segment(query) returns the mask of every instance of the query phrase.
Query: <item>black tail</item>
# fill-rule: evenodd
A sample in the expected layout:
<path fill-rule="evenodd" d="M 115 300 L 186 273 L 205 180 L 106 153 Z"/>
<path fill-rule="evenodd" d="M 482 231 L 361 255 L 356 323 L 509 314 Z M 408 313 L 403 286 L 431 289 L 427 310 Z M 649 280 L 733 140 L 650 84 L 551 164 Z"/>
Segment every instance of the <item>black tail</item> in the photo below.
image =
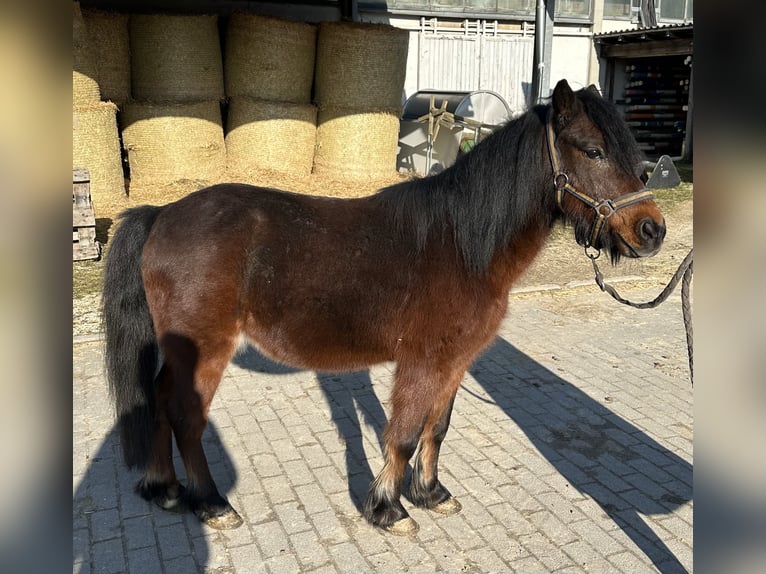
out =
<path fill-rule="evenodd" d="M 151 453 L 154 412 L 154 381 L 158 363 L 158 348 L 152 320 L 148 307 L 140 269 L 142 249 L 161 208 L 152 206 L 142 206 L 126 210 L 121 215 L 121 223 L 111 241 L 105 264 L 102 319 L 105 336 L 105 352 L 106 372 L 111 395 L 116 410 L 124 459 L 129 468 L 136 466 L 143 469 Z"/>

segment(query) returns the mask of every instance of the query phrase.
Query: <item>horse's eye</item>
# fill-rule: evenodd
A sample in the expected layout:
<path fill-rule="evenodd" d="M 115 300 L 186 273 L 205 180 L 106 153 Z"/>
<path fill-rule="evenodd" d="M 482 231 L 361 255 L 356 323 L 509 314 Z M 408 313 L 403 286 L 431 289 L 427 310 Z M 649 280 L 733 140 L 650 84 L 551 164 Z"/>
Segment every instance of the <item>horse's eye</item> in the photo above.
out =
<path fill-rule="evenodd" d="M 603 155 L 601 151 L 597 148 L 589 148 L 585 150 L 585 152 L 586 156 L 590 159 L 603 159 Z"/>

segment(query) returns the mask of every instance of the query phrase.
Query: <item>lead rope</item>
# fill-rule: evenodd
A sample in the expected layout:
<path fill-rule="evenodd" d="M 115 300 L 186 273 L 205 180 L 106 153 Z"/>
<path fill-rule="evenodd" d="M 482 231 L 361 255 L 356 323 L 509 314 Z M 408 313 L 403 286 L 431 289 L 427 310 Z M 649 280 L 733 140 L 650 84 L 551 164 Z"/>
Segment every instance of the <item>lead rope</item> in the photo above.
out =
<path fill-rule="evenodd" d="M 638 309 L 653 308 L 664 302 L 673 291 L 681 278 L 683 277 L 681 293 L 683 318 L 686 332 L 687 346 L 690 374 L 690 381 L 693 387 L 693 330 L 689 294 L 690 284 L 693 272 L 693 249 L 690 250 L 665 288 L 653 301 L 636 303 L 621 297 L 612 286 L 604 282 L 604 278 L 595 261 L 600 256 L 600 250 L 593 254 L 586 249 L 586 254 L 592 263 L 595 274 L 595 281 L 601 290 L 606 292 L 619 302 Z"/>

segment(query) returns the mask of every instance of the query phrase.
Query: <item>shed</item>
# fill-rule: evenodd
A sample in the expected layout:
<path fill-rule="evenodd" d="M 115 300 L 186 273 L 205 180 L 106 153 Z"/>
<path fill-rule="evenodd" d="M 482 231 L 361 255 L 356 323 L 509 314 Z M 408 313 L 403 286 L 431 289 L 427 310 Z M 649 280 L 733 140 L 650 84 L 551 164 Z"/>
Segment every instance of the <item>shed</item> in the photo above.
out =
<path fill-rule="evenodd" d="M 663 155 L 690 160 L 692 156 L 693 84 L 692 64 L 693 58 L 693 24 L 677 24 L 618 31 L 594 35 L 594 44 L 603 63 L 601 81 L 605 97 L 616 103 L 623 111 L 626 121 L 633 131 L 640 146 L 648 157 L 655 159 Z"/>

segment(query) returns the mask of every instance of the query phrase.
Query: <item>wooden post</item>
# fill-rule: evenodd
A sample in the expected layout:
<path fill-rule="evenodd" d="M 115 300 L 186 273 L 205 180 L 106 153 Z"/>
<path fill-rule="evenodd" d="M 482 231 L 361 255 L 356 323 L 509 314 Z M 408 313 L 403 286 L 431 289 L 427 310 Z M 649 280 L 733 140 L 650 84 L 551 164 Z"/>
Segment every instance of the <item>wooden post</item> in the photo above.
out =
<path fill-rule="evenodd" d="M 101 245 L 96 239 L 95 216 L 90 193 L 90 181 L 89 170 L 82 168 L 74 168 L 73 173 L 73 261 L 95 259 L 99 259 L 101 254 Z"/>

